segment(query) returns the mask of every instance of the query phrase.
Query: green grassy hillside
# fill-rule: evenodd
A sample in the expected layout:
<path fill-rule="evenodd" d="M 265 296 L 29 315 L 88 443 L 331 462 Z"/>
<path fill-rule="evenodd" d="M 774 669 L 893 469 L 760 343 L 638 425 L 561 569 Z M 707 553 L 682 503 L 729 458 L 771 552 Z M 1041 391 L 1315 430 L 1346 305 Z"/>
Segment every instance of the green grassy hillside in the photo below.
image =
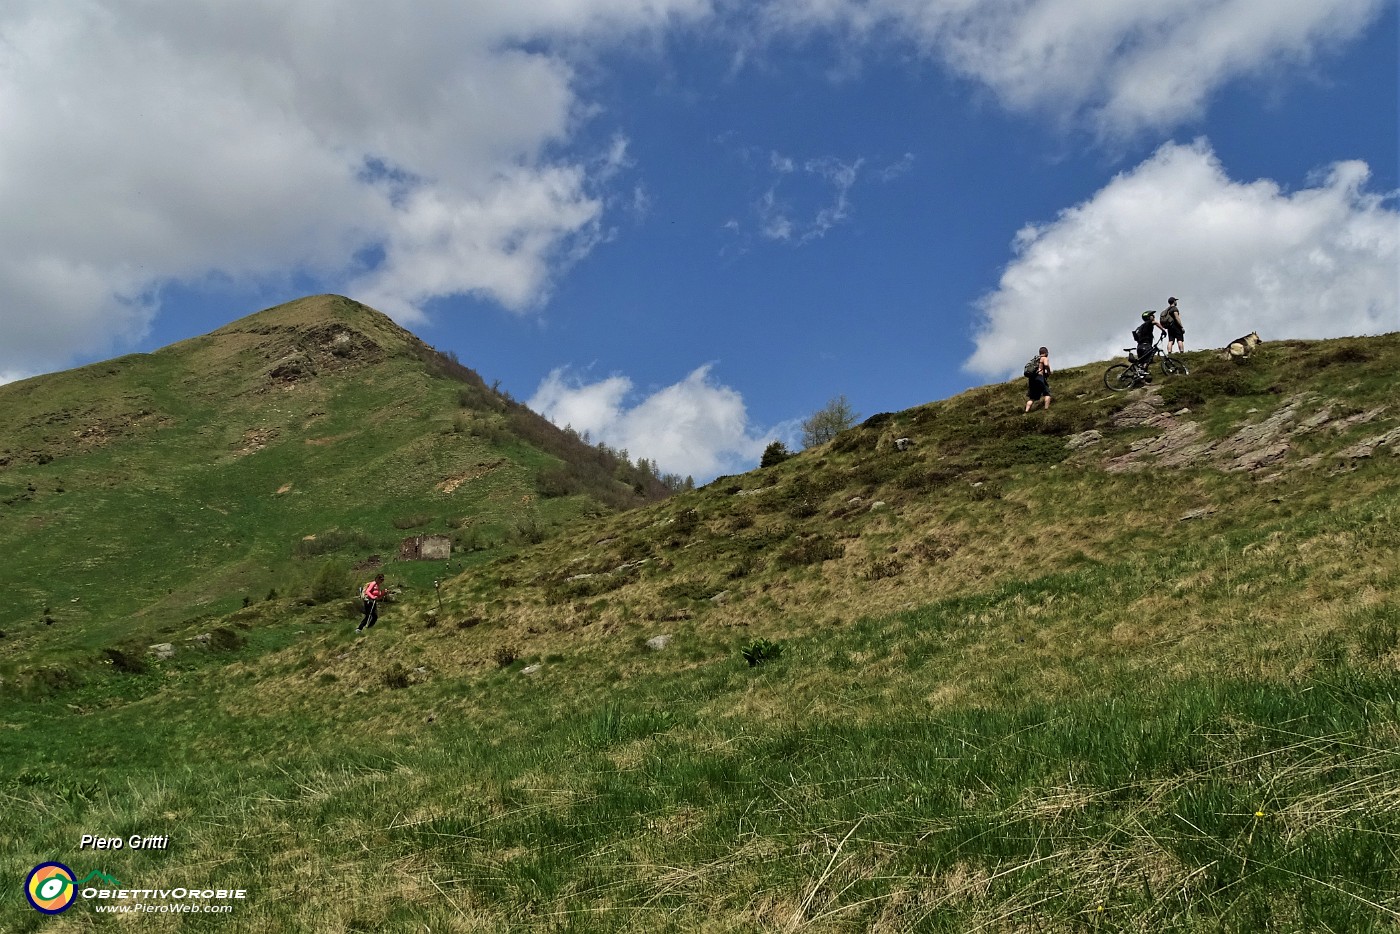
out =
<path fill-rule="evenodd" d="M 337 296 L 319 296 L 254 314 L 209 334 L 162 349 L 0 387 L 0 548 L 7 556 L 8 595 L 0 619 L 9 640 L 40 639 L 45 655 L 100 647 L 125 638 L 164 641 L 161 630 L 192 618 L 221 616 L 249 602 L 305 599 L 324 572 L 346 599 L 355 591 L 351 568 L 377 555 L 389 566 L 391 586 L 421 590 L 444 573 L 443 565 L 396 564 L 400 539 L 416 534 L 450 534 L 466 561 L 479 560 L 511 541 L 538 539 L 580 513 L 598 514 L 666 495 L 656 480 L 576 440 L 486 386 L 475 372 L 436 352 L 377 312 Z"/>
<path fill-rule="evenodd" d="M 637 510 L 579 520 L 552 539 L 471 565 L 441 587 L 408 592 L 365 637 L 326 608 L 263 600 L 170 633 L 180 650 L 167 661 L 122 655 L 88 667 L 48 665 L 37 626 L 11 642 L 0 726 L 0 871 L 18 890 L 34 865 L 49 859 L 146 889 L 181 885 L 247 888 L 228 915 L 143 915 L 150 930 L 343 931 L 1395 931 L 1400 914 L 1400 415 L 1393 392 L 1400 334 L 1376 338 L 1266 344 L 1241 367 L 1204 352 L 1186 355 L 1193 374 L 1120 396 L 1103 390 L 1101 364 L 1055 375 L 1056 406 L 1023 416 L 1020 381 L 881 416 L 793 459 Z M 15 896 L 0 906 L 0 929 L 62 931 L 119 926 L 92 898 L 48 919 Z M 80 835 L 170 834 L 168 851 L 80 851 Z"/>

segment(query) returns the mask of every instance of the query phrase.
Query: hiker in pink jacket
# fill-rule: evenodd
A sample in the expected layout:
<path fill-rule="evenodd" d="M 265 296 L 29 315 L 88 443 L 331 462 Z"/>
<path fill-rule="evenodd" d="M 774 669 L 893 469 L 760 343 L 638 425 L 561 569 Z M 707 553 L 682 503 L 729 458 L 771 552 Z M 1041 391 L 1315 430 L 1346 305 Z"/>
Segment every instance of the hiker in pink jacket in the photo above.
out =
<path fill-rule="evenodd" d="M 377 621 L 377 602 L 386 594 L 383 585 L 385 576 L 381 573 L 362 587 L 362 597 L 364 605 L 364 617 L 357 628 L 357 632 L 363 631 L 365 628 L 374 626 Z"/>

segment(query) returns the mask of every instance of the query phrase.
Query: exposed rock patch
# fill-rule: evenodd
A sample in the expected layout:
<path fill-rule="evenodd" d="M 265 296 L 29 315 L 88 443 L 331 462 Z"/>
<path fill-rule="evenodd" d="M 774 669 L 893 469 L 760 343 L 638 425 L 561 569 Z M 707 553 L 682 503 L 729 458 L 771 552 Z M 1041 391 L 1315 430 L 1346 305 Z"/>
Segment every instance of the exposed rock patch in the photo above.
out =
<path fill-rule="evenodd" d="M 1115 429 L 1125 429 L 1141 427 L 1164 427 L 1172 423 L 1173 418 L 1170 414 L 1163 412 L 1163 402 L 1159 389 L 1154 386 L 1147 389 L 1140 398 L 1132 402 L 1114 414 L 1111 420 L 1111 427 Z"/>
<path fill-rule="evenodd" d="M 1345 460 L 1353 460 L 1371 457 L 1379 447 L 1388 447 L 1392 454 L 1400 456 L 1400 426 L 1383 434 L 1366 439 L 1339 452 L 1337 456 Z"/>
<path fill-rule="evenodd" d="M 1126 452 L 1104 462 L 1108 472 L 1126 472 L 1152 466 L 1173 468 L 1212 465 L 1224 471 L 1253 473 L 1282 464 L 1294 448 L 1294 438 L 1324 429 L 1334 433 L 1377 420 L 1385 411 L 1383 406 L 1343 418 L 1333 418 L 1337 404 L 1327 401 L 1314 411 L 1307 411 L 1319 401 L 1314 393 L 1296 393 L 1265 418 L 1243 425 L 1226 438 L 1212 441 L 1203 438 L 1204 431 L 1197 422 L 1180 419 L 1160 411 L 1161 397 L 1153 390 L 1114 415 L 1112 423 L 1115 428 L 1154 427 L 1165 429 L 1158 435 L 1133 441 Z M 1338 452 L 1336 457 L 1347 460 L 1369 457 L 1381 446 L 1400 451 L 1400 427 L 1367 439 Z M 1073 447 L 1091 443 L 1077 435 L 1068 442 Z M 1301 462 L 1300 466 L 1313 466 L 1322 459 L 1316 455 Z"/>
<path fill-rule="evenodd" d="M 372 339 L 359 331 L 340 324 L 328 322 L 307 328 L 273 326 L 251 332 L 271 338 L 261 345 L 260 350 L 269 361 L 267 375 L 270 385 L 293 389 L 300 383 L 328 372 L 375 363 L 385 358 L 385 351 Z"/>
<path fill-rule="evenodd" d="M 240 457 L 249 455 L 263 449 L 276 439 L 280 433 L 280 429 L 274 428 L 268 429 L 254 428 L 245 430 L 243 436 L 243 446 L 235 452 L 235 456 Z"/>
<path fill-rule="evenodd" d="M 1069 437 L 1066 442 L 1066 446 L 1069 450 L 1074 451 L 1092 445 L 1100 443 L 1103 437 L 1102 433 L 1096 430 L 1091 429 Z"/>
<path fill-rule="evenodd" d="M 462 485 L 485 477 L 507 463 L 504 458 L 490 463 L 480 463 L 464 473 L 452 476 L 437 484 L 437 490 L 447 494 L 451 494 Z"/>

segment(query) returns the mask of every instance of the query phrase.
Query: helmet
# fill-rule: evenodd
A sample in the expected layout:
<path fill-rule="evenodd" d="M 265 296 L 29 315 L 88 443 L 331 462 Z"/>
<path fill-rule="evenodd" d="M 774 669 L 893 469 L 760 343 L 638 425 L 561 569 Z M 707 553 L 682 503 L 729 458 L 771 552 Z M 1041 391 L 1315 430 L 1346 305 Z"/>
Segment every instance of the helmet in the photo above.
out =
<path fill-rule="evenodd" d="M 1145 321 L 1150 319 L 1156 315 L 1156 311 L 1152 310 L 1147 310 L 1142 313 L 1141 318 Z"/>

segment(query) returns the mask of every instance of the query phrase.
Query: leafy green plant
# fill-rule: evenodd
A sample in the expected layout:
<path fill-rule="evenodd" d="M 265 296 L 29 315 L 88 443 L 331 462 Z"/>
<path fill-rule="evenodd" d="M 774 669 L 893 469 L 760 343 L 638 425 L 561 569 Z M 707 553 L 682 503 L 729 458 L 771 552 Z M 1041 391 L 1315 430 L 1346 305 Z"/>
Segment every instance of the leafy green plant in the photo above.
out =
<path fill-rule="evenodd" d="M 767 662 L 779 660 L 783 653 L 783 647 L 781 643 L 773 642 L 765 638 L 759 638 L 741 648 L 741 655 L 750 667 L 756 667 Z"/>

